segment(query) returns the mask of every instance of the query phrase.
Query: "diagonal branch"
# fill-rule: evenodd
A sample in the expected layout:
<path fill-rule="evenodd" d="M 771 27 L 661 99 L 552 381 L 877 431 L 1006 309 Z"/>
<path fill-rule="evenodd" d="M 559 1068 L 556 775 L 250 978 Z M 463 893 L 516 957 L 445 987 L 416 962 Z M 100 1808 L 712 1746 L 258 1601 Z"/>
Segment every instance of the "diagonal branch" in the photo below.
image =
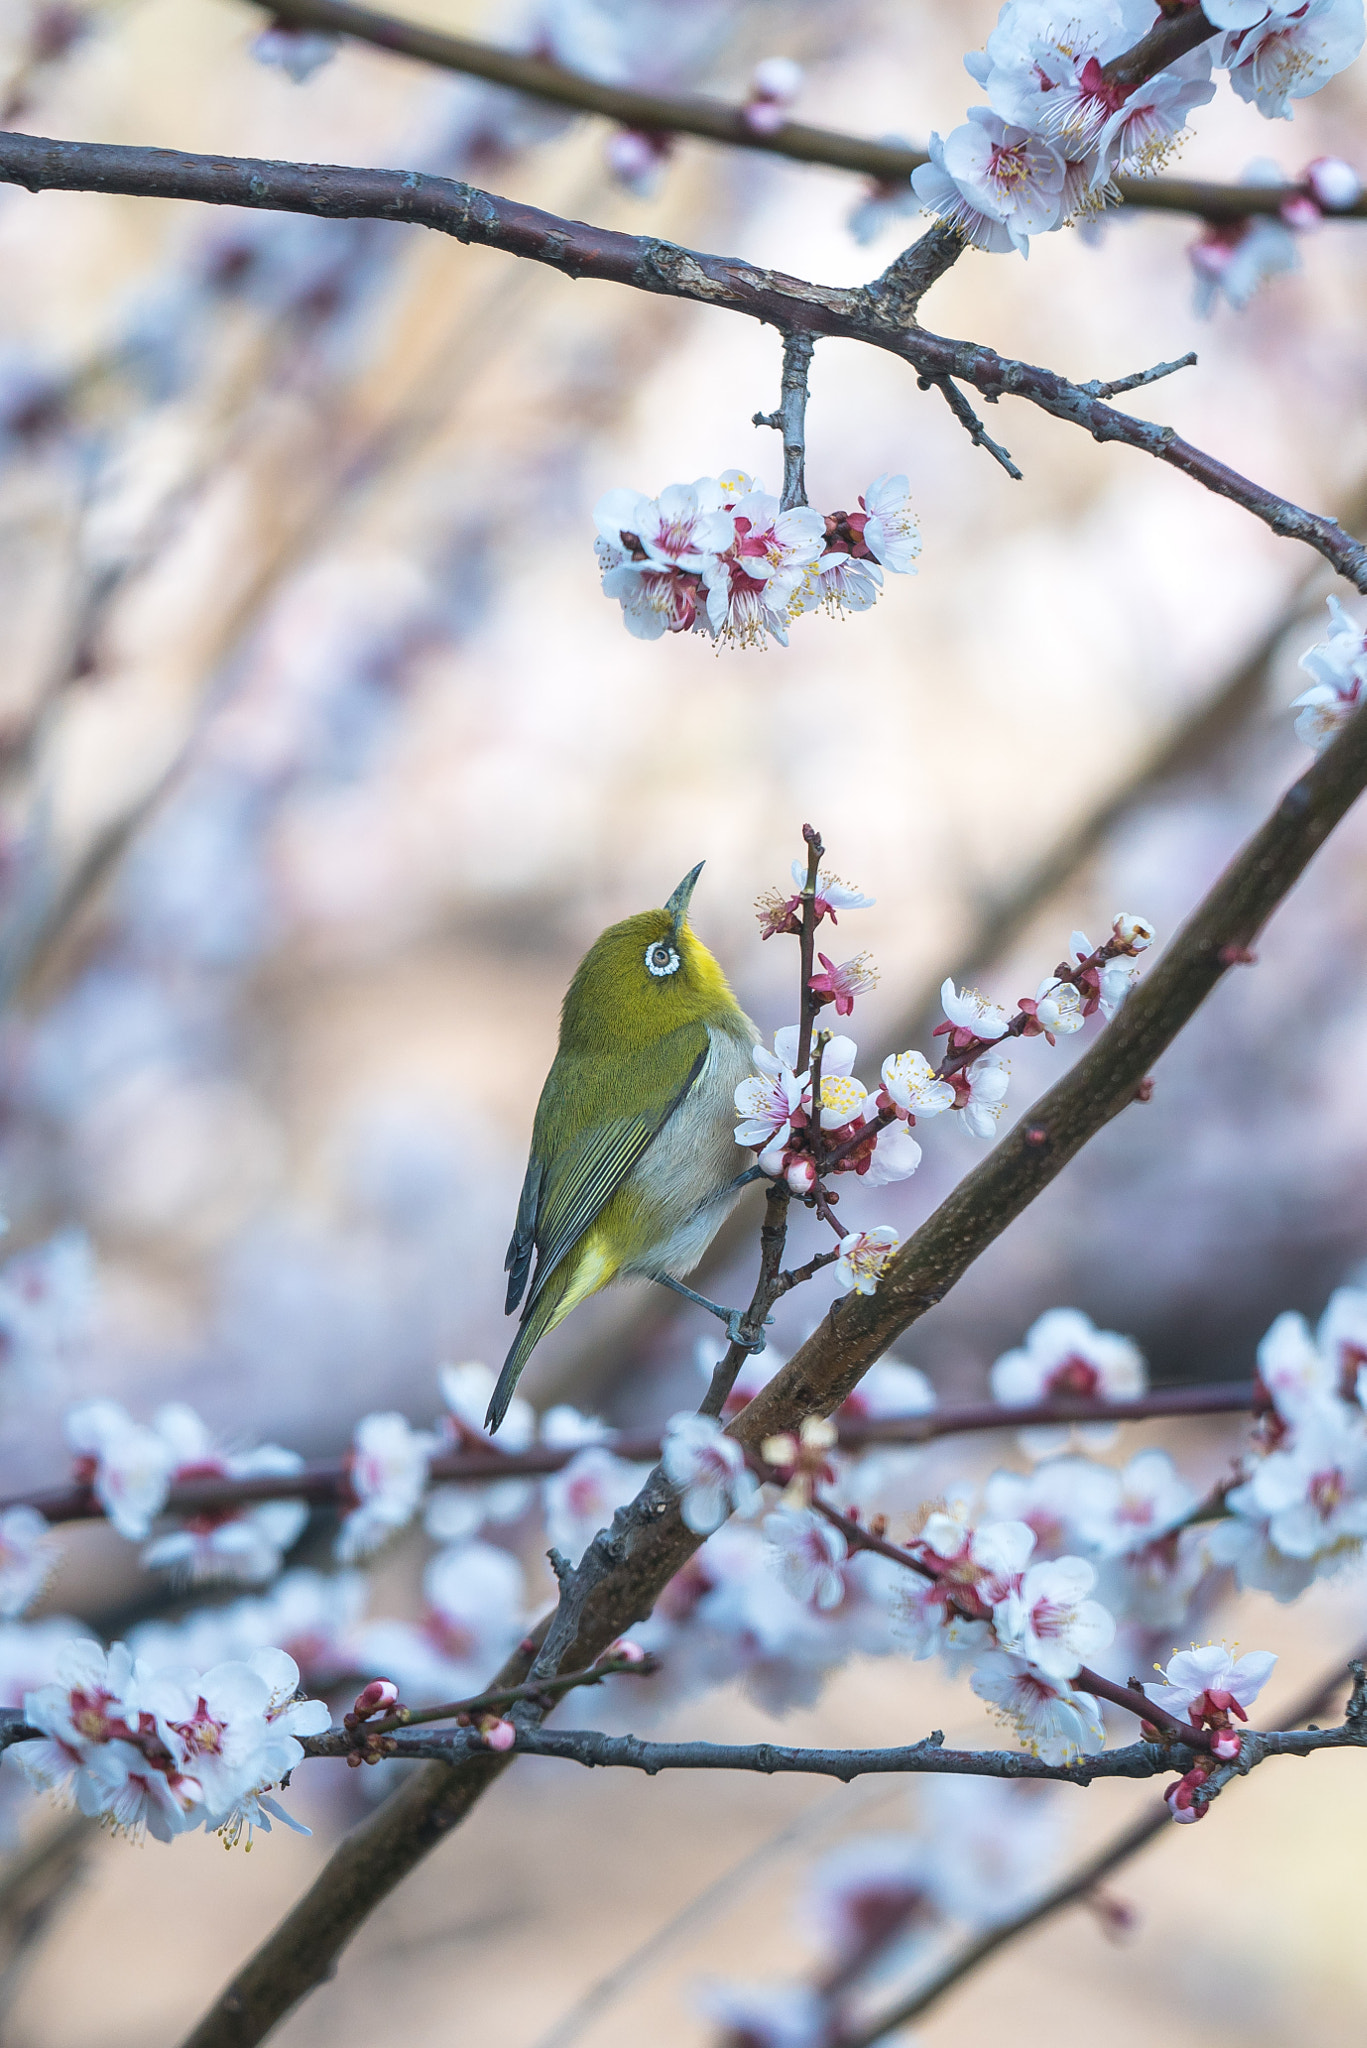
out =
<path fill-rule="evenodd" d="M 563 69 L 545 58 L 437 30 L 343 0 L 255 0 L 282 24 L 333 33 L 584 113 L 601 116 L 637 130 L 683 134 L 749 150 L 866 175 L 881 184 L 900 186 L 929 158 L 922 150 L 788 121 L 765 133 L 750 127 L 742 107 L 695 94 L 664 94 L 611 84 Z M 1305 188 L 1284 185 L 1224 184 L 1183 178 L 1117 178 L 1121 199 L 1131 206 L 1193 214 L 1210 221 L 1236 220 L 1258 215 L 1278 216 L 1287 199 Z M 1367 218 L 1367 197 L 1337 211 L 1344 217 Z"/>
<path fill-rule="evenodd" d="M 1009 1132 L 991 1157 L 968 1176 L 898 1254 L 873 1297 L 848 1297 L 729 1428 L 742 1445 L 758 1450 L 765 1437 L 797 1428 L 807 1416 L 831 1414 L 890 1341 L 936 1302 L 1087 1141 L 1127 1105 L 1150 1067 L 1223 977 L 1228 948 L 1248 945 L 1367 783 L 1367 712 L 1364 707 L 1304 774 L 1235 859 L 1093 1047 L 1035 1108 L 1028 1129 Z M 190 2037 L 185 2048 L 250 2048 L 335 1968 L 340 1951 L 374 1908 L 471 1810 L 516 1752 L 468 1757 L 455 1766 L 429 1764 L 340 1845 L 308 1891 L 245 1965 Z M 558 1610 L 506 1664 L 494 1683 L 507 1687 L 558 1670 L 586 1666 L 642 1616 L 703 1540 L 683 1524 L 677 1495 L 657 1466 L 638 1495 L 591 1544 L 579 1566 L 564 1576 Z M 519 1739 L 539 1724 L 534 1708 L 514 1710 Z"/>
<path fill-rule="evenodd" d="M 555 268 L 575 279 L 592 278 L 743 314 L 793 334 L 830 335 L 859 340 L 898 355 L 933 384 L 952 378 L 975 387 L 990 403 L 1011 394 L 1083 429 L 1098 441 L 1118 441 L 1168 464 L 1262 520 L 1275 532 L 1313 546 L 1345 578 L 1367 591 L 1367 550 L 1330 519 L 1311 513 L 1248 479 L 1164 427 L 1117 411 L 1076 383 L 1044 368 L 1002 357 L 984 345 L 950 339 L 893 319 L 872 288 L 821 286 L 733 258 L 715 257 L 661 241 L 575 223 L 453 180 L 403 172 L 204 156 L 149 148 L 77 143 L 3 132 L 0 136 L 0 179 L 36 192 L 47 189 L 85 190 L 177 198 L 330 217 L 371 217 L 425 226 Z"/>

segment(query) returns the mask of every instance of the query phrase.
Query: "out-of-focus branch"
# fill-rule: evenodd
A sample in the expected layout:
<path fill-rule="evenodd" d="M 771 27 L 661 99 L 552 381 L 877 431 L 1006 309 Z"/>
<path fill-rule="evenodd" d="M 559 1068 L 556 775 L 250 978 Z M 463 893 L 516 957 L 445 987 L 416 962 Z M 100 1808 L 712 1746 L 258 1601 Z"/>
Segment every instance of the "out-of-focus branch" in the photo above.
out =
<path fill-rule="evenodd" d="M 1359 590 L 1367 590 L 1367 551 L 1333 520 L 1307 511 L 1236 472 L 1165 427 L 1117 411 L 1076 383 L 1048 369 L 1003 357 L 984 345 L 941 337 L 921 327 L 897 325 L 867 288 L 825 287 L 749 264 L 559 218 L 456 181 L 400 172 L 202 156 L 147 148 L 67 142 L 6 132 L 0 136 L 0 180 L 30 189 L 94 190 L 340 217 L 378 218 L 422 225 L 559 270 L 575 279 L 591 278 L 746 315 L 793 334 L 832 335 L 861 341 L 899 356 L 931 384 L 953 379 L 974 386 L 990 403 L 1014 395 L 1104 441 L 1117 441 L 1177 469 L 1205 488 L 1238 504 L 1276 533 L 1311 546 Z"/>
<path fill-rule="evenodd" d="M 1167 1805 L 1159 1805 L 1120 1831 L 1091 1858 L 1012 1917 L 997 1924 L 969 1944 L 895 2006 L 842 2032 L 841 2048 L 868 2048 L 914 2021 L 1001 1950 L 1061 1910 L 1087 1900 L 1102 1882 L 1173 1825 Z M 1325 1711 L 1342 1692 L 1348 1674 L 1341 1664 L 1286 1716 L 1287 1727 L 1295 1727 Z M 1367 1656 L 1367 1643 L 1354 1654 L 1354 1666 Z"/>
<path fill-rule="evenodd" d="M 699 95 L 655 93 L 607 83 L 570 72 L 535 54 L 514 51 L 336 0 L 256 0 L 284 25 L 331 32 L 582 112 L 608 118 L 632 129 L 683 134 L 794 160 L 859 173 L 889 185 L 905 182 L 928 158 L 924 151 L 789 121 L 766 133 L 750 127 L 743 108 Z M 1225 184 L 1175 178 L 1122 178 L 1115 181 L 1125 203 L 1145 208 L 1194 214 L 1212 221 L 1276 214 L 1299 187 Z M 1345 217 L 1367 218 L 1367 198 L 1340 210 Z"/>
<path fill-rule="evenodd" d="M 1089 1422 L 1123 1422 L 1248 1412 L 1258 1397 L 1254 1381 L 1180 1385 L 1123 1400 L 1059 1399 L 1027 1404 L 963 1403 L 914 1414 L 847 1419 L 839 1425 L 838 1448 L 854 1452 L 876 1445 L 918 1445 L 956 1434 Z M 191 1479 L 172 1487 L 162 1512 L 172 1516 L 212 1515 L 270 1500 L 295 1499 L 317 1506 L 354 1504 L 346 1459 L 314 1462 L 295 1474 Z M 492 1444 L 442 1453 L 433 1458 L 428 1472 L 432 1483 L 471 1483 L 547 1476 L 564 1469 L 584 1447 L 540 1444 L 518 1453 L 502 1453 Z M 32 1506 L 53 1523 L 101 1519 L 106 1512 L 89 1484 L 77 1481 L 69 1486 L 23 1493 L 0 1500 L 0 1513 L 17 1506 Z M 603 1446 L 628 1463 L 652 1461 L 660 1455 L 661 1435 L 657 1432 L 608 1434 Z M 705 1402 L 700 1412 L 720 1414 L 729 1385 L 714 1405 Z M 789 1277 L 774 1269 L 779 1293 L 787 1293 Z"/>
<path fill-rule="evenodd" d="M 65 1814 L 14 1855 L 0 1873 L 0 2014 L 8 2007 L 25 1962 L 82 1874 L 87 1855 L 98 1838 L 97 1826 L 80 1814 Z"/>

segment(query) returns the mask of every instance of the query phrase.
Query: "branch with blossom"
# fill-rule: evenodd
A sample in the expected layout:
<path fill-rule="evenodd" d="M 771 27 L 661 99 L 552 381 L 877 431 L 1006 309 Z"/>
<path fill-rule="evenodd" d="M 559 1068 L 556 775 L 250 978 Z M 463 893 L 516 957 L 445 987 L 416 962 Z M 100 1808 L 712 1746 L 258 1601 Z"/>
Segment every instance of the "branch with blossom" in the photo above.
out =
<path fill-rule="evenodd" d="M 617 121 L 627 132 L 690 136 L 863 175 L 872 181 L 875 192 L 905 187 L 914 171 L 931 160 L 926 152 L 892 142 L 843 134 L 784 118 L 773 124 L 756 118 L 754 100 L 735 106 L 696 95 L 653 92 L 573 71 L 536 52 L 521 52 L 432 28 L 341 0 L 257 0 L 277 22 L 302 36 L 347 38 L 512 89 L 546 102 Z M 1301 186 L 1233 185 L 1168 177 L 1119 177 L 1114 181 L 1119 198 L 1128 205 L 1196 214 L 1205 221 L 1239 221 L 1258 216 L 1278 217 L 1291 196 L 1317 197 L 1309 173 Z M 1347 218 L 1367 218 L 1367 199 L 1340 186 L 1323 210 Z"/>

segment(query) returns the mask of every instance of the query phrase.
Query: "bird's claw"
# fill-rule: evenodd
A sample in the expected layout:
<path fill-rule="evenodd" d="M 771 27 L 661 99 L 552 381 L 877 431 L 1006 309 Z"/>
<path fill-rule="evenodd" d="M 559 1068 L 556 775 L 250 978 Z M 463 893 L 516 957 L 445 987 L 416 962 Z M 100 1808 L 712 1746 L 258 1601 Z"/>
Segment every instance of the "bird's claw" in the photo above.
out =
<path fill-rule="evenodd" d="M 761 1334 L 755 1339 L 747 1338 L 743 1333 L 746 1313 L 740 1310 L 732 1310 L 727 1317 L 727 1331 L 731 1344 L 743 1349 L 750 1354 L 759 1354 L 767 1348 L 767 1339 Z M 773 1318 L 767 1316 L 764 1323 L 766 1328 L 772 1324 Z"/>

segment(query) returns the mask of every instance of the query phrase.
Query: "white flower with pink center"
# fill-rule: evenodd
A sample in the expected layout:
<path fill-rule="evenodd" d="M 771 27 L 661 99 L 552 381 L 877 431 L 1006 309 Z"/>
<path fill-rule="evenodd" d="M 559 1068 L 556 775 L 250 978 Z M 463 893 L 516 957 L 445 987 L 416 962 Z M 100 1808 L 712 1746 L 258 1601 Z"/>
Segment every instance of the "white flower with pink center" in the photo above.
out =
<path fill-rule="evenodd" d="M 840 1242 L 840 1256 L 833 1269 L 833 1276 L 839 1289 L 846 1293 L 853 1291 L 865 1295 L 871 1295 L 877 1290 L 887 1266 L 900 1244 L 899 1232 L 891 1226 L 885 1225 L 845 1235 Z"/>
<path fill-rule="evenodd" d="M 1094 139 L 1098 163 L 1093 175 L 1093 188 L 1102 188 L 1113 174 L 1144 176 L 1163 168 L 1177 149 L 1190 111 L 1214 98 L 1209 51 L 1203 46 L 1187 53 L 1175 65 L 1129 90 L 1101 125 Z"/>
<path fill-rule="evenodd" d="M 1283 1556 L 1313 1566 L 1317 1576 L 1360 1558 L 1367 1533 L 1367 1422 L 1358 1410 L 1320 1408 L 1304 1413 L 1298 1420 L 1289 1445 L 1273 1451 L 1256 1464 L 1248 1481 L 1228 1494 L 1225 1505 L 1236 1515 L 1266 1520 L 1269 1543 Z"/>
<path fill-rule="evenodd" d="M 1054 1399 L 1125 1399 L 1141 1395 L 1148 1385 L 1144 1358 L 1132 1341 L 1114 1332 L 1099 1331 L 1080 1310 L 1061 1308 L 1048 1311 L 1029 1328 L 1023 1345 L 1000 1356 L 991 1371 L 992 1396 L 1007 1406 L 1027 1405 Z M 1035 1459 L 1050 1457 L 1066 1449 L 1074 1436 L 1091 1449 L 1107 1449 L 1115 1440 L 1115 1427 L 1105 1423 L 1037 1425 L 1019 1431 L 1022 1447 Z"/>
<path fill-rule="evenodd" d="M 807 1507 L 778 1508 L 765 1517 L 762 1532 L 773 1553 L 779 1575 L 789 1592 L 801 1603 L 826 1611 L 840 1605 L 845 1595 L 845 1583 L 841 1568 L 848 1552 L 843 1533 Z"/>
<path fill-rule="evenodd" d="M 1104 1558 L 1112 1558 L 1143 1550 L 1173 1530 L 1197 1506 L 1198 1494 L 1182 1477 L 1168 1452 L 1155 1448 L 1138 1453 L 1120 1471 L 1101 1465 L 1088 1466 L 1088 1481 L 1079 1494 L 1075 1524 L 1081 1539 Z"/>
<path fill-rule="evenodd" d="M 1030 235 L 1048 231 L 1058 225 L 1065 172 L 1060 153 L 1031 129 L 1007 124 L 988 108 L 972 108 L 967 121 L 945 138 L 943 167 L 969 203 L 1002 222 L 1014 248 L 1027 257 Z"/>
<path fill-rule="evenodd" d="M 1251 26 L 1233 26 L 1219 48 L 1217 63 L 1228 72 L 1236 96 L 1256 106 L 1265 118 L 1291 118 L 1290 102 L 1314 93 L 1357 58 L 1364 43 L 1364 12 L 1362 0 L 1305 0 L 1303 5 L 1273 7 Z"/>
<path fill-rule="evenodd" d="M 1156 18 L 1153 0 L 1091 0 L 1085 11 L 1062 16 L 1053 0 L 1012 0 L 1004 8 L 983 52 L 967 55 L 964 67 L 986 90 L 993 109 L 1006 121 L 1036 131 L 1074 155 L 1090 147 L 1111 106 L 1102 67 L 1137 44 Z"/>
<path fill-rule="evenodd" d="M 807 506 L 781 511 L 778 500 L 753 487 L 726 504 L 734 523 L 734 540 L 722 555 L 709 557 L 701 571 L 707 592 L 707 616 L 714 635 L 742 646 L 762 645 L 770 634 L 786 646 L 788 621 L 802 609 L 801 596 L 810 569 L 825 550 L 825 523 L 821 515 Z"/>
<path fill-rule="evenodd" d="M 1143 1691 L 1161 1709 L 1200 1728 L 1209 1717 L 1226 1716 L 1232 1710 L 1242 1720 L 1267 1681 L 1278 1660 L 1271 1652 L 1248 1652 L 1236 1659 L 1224 1644 L 1210 1644 L 1174 1654 L 1162 1673 L 1162 1683 L 1145 1683 Z"/>
<path fill-rule="evenodd" d="M 916 574 L 914 563 L 921 550 L 919 527 L 912 506 L 907 475 L 884 473 L 877 477 L 861 496 L 860 503 L 865 515 L 863 540 L 884 571 L 900 574 Z"/>
<path fill-rule="evenodd" d="M 1312 687 L 1294 699 L 1292 708 L 1301 711 L 1295 725 L 1296 736 L 1319 753 L 1367 698 L 1367 633 L 1332 596 L 1328 601 L 1331 620 L 1329 634 L 1301 657 L 1299 666 L 1312 678 Z"/>
<path fill-rule="evenodd" d="M 633 636 L 650 642 L 666 634 L 711 629 L 704 605 L 704 592 L 699 578 L 689 572 L 655 565 L 648 561 L 619 561 L 606 563 L 601 581 L 604 595 L 621 603 L 624 625 Z"/>
<path fill-rule="evenodd" d="M 681 1514 L 686 1525 L 700 1535 L 711 1534 L 734 1512 L 743 1516 L 753 1513 L 760 1499 L 759 1480 L 748 1470 L 742 1445 L 725 1433 L 721 1423 L 712 1417 L 686 1411 L 671 1417 L 664 1434 L 661 1463 L 666 1476 L 681 1493 Z"/>
<path fill-rule="evenodd" d="M 1110 1496 L 1111 1469 L 1078 1457 L 1051 1458 L 1025 1473 L 1001 1468 L 990 1475 L 983 1492 L 985 1510 L 993 1517 L 1022 1522 L 1034 1533 L 1037 1556 L 1058 1556 L 1084 1539 L 1081 1531 L 1097 1519 L 1101 1507 L 1097 1495 Z"/>
<path fill-rule="evenodd" d="M 581 1451 L 569 1464 L 545 1481 L 542 1488 L 547 1530 L 551 1546 L 562 1552 L 573 1563 L 577 1563 L 596 1534 L 610 1523 L 617 1509 L 627 1504 L 640 1489 L 649 1468 L 624 1461 L 603 1447 L 590 1447 Z"/>
<path fill-rule="evenodd" d="M 817 922 L 828 915 L 833 923 L 838 924 L 838 911 L 872 906 L 877 900 L 844 882 L 828 868 L 818 868 L 813 907 Z M 806 863 L 796 858 L 791 864 L 791 876 L 799 891 L 805 888 L 807 875 Z M 788 1027 L 793 1033 L 795 1051 L 797 1027 Z"/>
<path fill-rule="evenodd" d="M 808 1075 L 798 1077 L 782 1055 L 757 1044 L 751 1051 L 757 1073 L 739 1082 L 734 1092 L 734 1104 L 741 1118 L 734 1131 L 736 1144 L 761 1151 L 771 1148 L 780 1153 L 792 1135 L 792 1115 L 804 1105 Z"/>
<path fill-rule="evenodd" d="M 692 485 L 671 484 L 654 499 L 626 488 L 611 489 L 595 505 L 593 517 L 599 533 L 611 546 L 628 554 L 638 544 L 648 560 L 659 566 L 701 572 L 709 558 L 725 551 L 735 539 L 732 515 L 723 509 L 721 485 L 713 478 L 699 478 Z"/>
<path fill-rule="evenodd" d="M 1066 1555 L 1054 1560 L 1029 1565 L 1018 1586 L 993 1605 L 993 1624 L 1002 1647 L 1022 1657 L 1053 1679 L 1068 1679 L 1115 1638 L 1115 1620 L 1100 1602 L 1088 1597 L 1096 1583 L 1096 1570 L 1084 1559 Z"/>
<path fill-rule="evenodd" d="M 173 1447 L 157 1430 L 136 1423 L 119 1404 L 101 1398 L 78 1406 L 67 1416 L 66 1435 L 76 1457 L 76 1477 L 88 1483 L 117 1533 L 134 1542 L 146 1537 L 153 1521 L 163 1508 L 177 1460 Z"/>
<path fill-rule="evenodd" d="M 150 1543 L 141 1554 L 145 1567 L 168 1570 L 180 1583 L 232 1580 L 262 1585 L 279 1575 L 286 1552 L 300 1536 L 309 1515 L 306 1502 L 286 1499 L 244 1508 L 213 1509 L 192 1515 Z M 301 1470 L 304 1461 L 297 1453 L 276 1445 L 263 1445 L 251 1451 L 231 1454 L 219 1451 L 202 1419 L 184 1403 L 171 1403 L 159 1409 L 152 1420 L 155 1432 L 168 1444 L 174 1459 L 171 1484 L 199 1479 L 286 1478 Z"/>
<path fill-rule="evenodd" d="M 956 179 L 946 164 L 946 143 L 937 132 L 931 132 L 927 145 L 929 162 L 918 166 L 911 175 L 912 188 L 925 209 L 951 226 L 970 244 L 991 253 L 1007 253 L 1017 246 L 1011 232 L 995 211 L 988 210 Z"/>
<path fill-rule="evenodd" d="M 1050 1764 L 1065 1764 L 1101 1750 L 1106 1739 L 1097 1701 L 1092 1695 L 1077 1691 L 1064 1679 L 1052 1678 L 1023 1657 L 995 1649 L 980 1657 L 970 1681 L 973 1690 L 1015 1734 L 1023 1749 Z"/>
<path fill-rule="evenodd" d="M 19 1505 L 0 1514 L 0 1616 L 9 1619 L 22 1614 L 43 1589 L 52 1573 L 56 1560 L 53 1537 L 46 1519 L 31 1507 Z"/>
<path fill-rule="evenodd" d="M 947 1025 L 937 1028 L 937 1036 L 949 1029 L 951 1045 L 962 1046 L 975 1039 L 992 1042 L 999 1039 L 1006 1033 L 1010 1020 L 1005 1009 L 984 997 L 978 990 L 966 986 L 957 991 L 952 979 L 947 978 L 941 986 L 941 1002 Z"/>
<path fill-rule="evenodd" d="M 370 1554 L 413 1519 L 426 1488 L 430 1461 L 441 1442 L 433 1433 L 414 1431 L 402 1414 L 390 1411 L 365 1416 L 356 1427 L 347 1478 L 359 1505 L 344 1518 L 336 1543 L 336 1555 L 345 1564 Z"/>

